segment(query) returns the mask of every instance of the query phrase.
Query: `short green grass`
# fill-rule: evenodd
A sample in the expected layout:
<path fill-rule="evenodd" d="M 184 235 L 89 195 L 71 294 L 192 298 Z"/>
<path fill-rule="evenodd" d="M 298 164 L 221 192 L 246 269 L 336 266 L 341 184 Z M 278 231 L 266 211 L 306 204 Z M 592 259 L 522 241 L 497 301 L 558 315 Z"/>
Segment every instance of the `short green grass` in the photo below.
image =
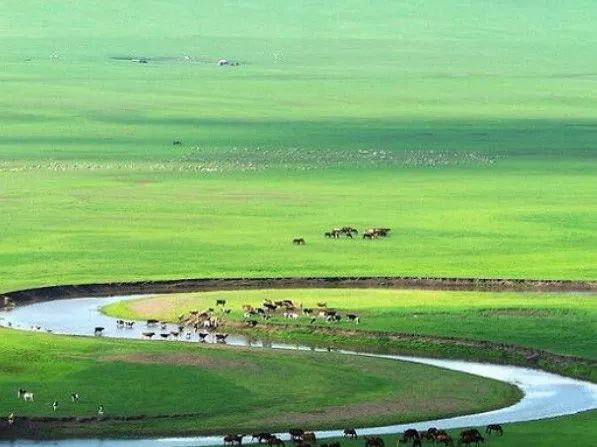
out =
<path fill-rule="evenodd" d="M 374 4 L 360 0 L 321 2 L 259 0 L 240 3 L 209 0 L 145 1 L 140 9 L 135 2 L 111 0 L 70 3 L 5 0 L 0 7 L 0 64 L 0 123 L 0 290 L 60 283 L 205 276 L 403 275 L 575 278 L 597 278 L 597 225 L 595 220 L 597 115 L 594 1 L 574 0 L 545 6 L 543 1 L 508 2 L 380 1 Z M 382 241 L 325 241 L 321 233 L 336 225 L 393 227 L 392 237 Z M 239 67 L 218 68 L 214 62 L 223 56 L 241 63 Z M 149 57 L 148 65 L 112 59 L 119 56 Z M 293 248 L 289 241 L 296 236 L 306 237 L 307 247 Z"/>
<path fill-rule="evenodd" d="M 3 329 L 0 333 L 2 360 L 0 367 L 0 414 L 53 417 L 76 416 L 83 417 L 96 416 L 99 403 L 105 406 L 107 416 L 143 415 L 147 416 L 192 414 L 193 416 L 165 421 L 153 420 L 132 423 L 76 424 L 47 431 L 46 436 L 81 435 L 139 436 L 143 435 L 222 432 L 240 430 L 287 428 L 300 419 L 305 426 L 328 427 L 345 424 L 372 424 L 431 418 L 443 415 L 474 412 L 506 405 L 521 397 L 516 388 L 499 382 L 416 364 L 320 353 L 297 353 L 190 345 L 182 343 L 131 341 L 54 336 L 14 331 Z M 17 399 L 16 392 L 20 388 L 34 391 L 36 401 L 32 403 Z M 71 392 L 79 392 L 82 400 L 76 405 L 69 400 Z M 54 413 L 50 405 L 56 399 L 60 407 Z M 30 436 L 34 434 L 24 432 L 19 435 Z"/>
<path fill-rule="evenodd" d="M 597 331 L 597 302 L 594 294 L 580 293 L 533 293 L 473 292 L 367 289 L 291 289 L 287 290 L 254 290 L 163 295 L 116 303 L 103 308 L 109 314 L 138 319 L 155 318 L 176 321 L 177 317 L 194 309 L 202 310 L 215 305 L 215 299 L 225 298 L 233 319 L 243 319 L 242 304 L 250 304 L 258 308 L 265 299 L 279 300 L 291 299 L 305 307 L 317 309 L 317 303 L 322 302 L 342 313 L 356 313 L 362 318 L 359 325 L 345 321 L 331 325 L 320 319 L 315 325 L 369 331 L 399 332 L 461 337 L 534 347 L 556 353 L 597 359 L 597 349 L 592 337 Z M 302 315 L 299 319 L 290 322 L 308 325 L 310 318 Z M 272 321 L 282 323 L 289 322 L 279 314 Z"/>
<path fill-rule="evenodd" d="M 485 445 L 500 447 L 538 446 L 545 447 L 558 447 L 572 443 L 579 447 L 592 447 L 594 443 L 593 439 L 595 435 L 595 421 L 597 417 L 597 411 L 589 411 L 574 415 L 544 420 L 510 424 L 503 425 L 504 431 L 504 436 L 498 437 L 494 435 L 486 437 Z M 344 447 L 361 447 L 363 441 L 359 440 L 354 441 L 343 439 L 338 439 Z M 387 446 L 397 445 L 396 441 L 402 435 L 393 435 L 389 436 L 382 436 Z M 461 429 L 447 430 L 456 442 Z M 479 427 L 480 431 L 484 434 L 484 427 Z"/>

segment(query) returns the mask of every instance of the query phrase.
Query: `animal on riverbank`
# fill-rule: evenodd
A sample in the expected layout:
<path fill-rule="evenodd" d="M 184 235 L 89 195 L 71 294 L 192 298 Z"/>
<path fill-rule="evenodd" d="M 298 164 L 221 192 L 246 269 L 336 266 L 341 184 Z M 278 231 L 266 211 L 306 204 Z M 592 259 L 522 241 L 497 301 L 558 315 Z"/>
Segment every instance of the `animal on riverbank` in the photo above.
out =
<path fill-rule="evenodd" d="M 403 434 L 402 439 L 399 440 L 399 443 L 405 443 L 411 440 L 419 440 L 420 442 L 421 437 L 419 433 L 416 429 L 407 429 Z"/>
<path fill-rule="evenodd" d="M 226 338 L 230 335 L 227 333 L 217 333 L 215 334 L 216 340 L 216 342 L 221 343 L 225 343 Z"/>
<path fill-rule="evenodd" d="M 266 442 L 274 436 L 273 434 L 266 432 L 259 432 L 261 433 L 256 433 L 252 434 L 252 439 L 250 440 L 257 440 L 258 444 L 260 444 L 264 442 Z"/>
<path fill-rule="evenodd" d="M 497 432 L 495 433 L 499 436 L 502 436 L 503 434 L 503 429 L 500 424 L 490 424 L 486 427 L 486 431 L 485 431 L 490 437 L 492 434 L 492 432 Z"/>
<path fill-rule="evenodd" d="M 15 417 L 14 413 L 10 413 L 7 418 L 7 423 L 10 427 L 11 426 L 13 425 L 15 421 Z"/>
<path fill-rule="evenodd" d="M 453 439 L 446 433 L 437 433 L 435 436 L 435 440 L 436 442 L 444 444 L 446 446 L 453 446 L 454 444 Z"/>
<path fill-rule="evenodd" d="M 365 437 L 365 447 L 385 447 L 385 445 L 384 440 L 380 437 Z"/>
<path fill-rule="evenodd" d="M 474 442 L 475 447 L 479 447 L 480 443 L 484 443 L 484 438 L 477 429 L 468 429 L 462 431 L 459 438 L 458 445 L 464 445 L 470 447 Z"/>
<path fill-rule="evenodd" d="M 159 322 L 159 320 L 153 319 L 149 319 L 146 321 L 146 325 L 149 329 L 149 327 L 155 327 Z"/>
<path fill-rule="evenodd" d="M 269 447 L 285 447 L 285 443 L 279 438 L 275 436 L 273 436 L 267 440 L 267 443 Z"/>
<path fill-rule="evenodd" d="M 343 436 L 347 438 L 354 439 L 358 439 L 358 436 L 356 430 L 353 428 L 345 428 L 343 432 Z"/>
<path fill-rule="evenodd" d="M 207 337 L 208 335 L 209 337 L 209 333 L 205 332 L 199 332 L 198 334 L 200 342 L 205 342 Z"/>
<path fill-rule="evenodd" d="M 118 319 L 117 321 L 116 319 L 116 324 L 117 328 L 123 328 L 125 323 L 124 320 Z"/>
<path fill-rule="evenodd" d="M 242 440 L 244 436 L 245 435 L 239 434 L 229 434 L 224 437 L 224 445 L 242 445 Z"/>
<path fill-rule="evenodd" d="M 142 332 L 142 337 L 145 339 L 150 339 L 156 334 L 153 332 Z"/>
<path fill-rule="evenodd" d="M 294 246 L 295 245 L 306 245 L 305 239 L 303 238 L 294 238 L 292 242 Z"/>
<path fill-rule="evenodd" d="M 226 300 L 224 299 L 217 299 L 216 302 L 216 306 L 222 306 L 222 307 L 226 305 Z"/>
<path fill-rule="evenodd" d="M 104 328 L 102 327 L 95 327 L 94 331 L 94 335 L 96 336 L 100 336 L 103 335 Z"/>
<path fill-rule="evenodd" d="M 296 441 L 301 440 L 305 432 L 303 429 L 297 428 L 291 428 L 288 432 L 291 438 L 291 440 Z"/>
<path fill-rule="evenodd" d="M 312 446 L 316 444 L 316 436 L 314 432 L 305 432 L 301 437 L 301 442 L 311 444 Z"/>
<path fill-rule="evenodd" d="M 354 324 L 359 324 L 360 322 L 360 317 L 356 314 L 346 314 L 346 318 L 350 321 L 356 323 Z"/>

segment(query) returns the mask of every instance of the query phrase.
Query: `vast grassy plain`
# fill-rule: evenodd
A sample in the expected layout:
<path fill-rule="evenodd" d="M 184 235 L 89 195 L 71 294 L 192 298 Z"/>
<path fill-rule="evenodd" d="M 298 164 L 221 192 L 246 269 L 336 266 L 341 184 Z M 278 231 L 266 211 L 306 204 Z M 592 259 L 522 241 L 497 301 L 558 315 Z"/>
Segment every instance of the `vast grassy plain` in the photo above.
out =
<path fill-rule="evenodd" d="M 124 1 L 44 2 L 6 0 L 0 6 L 0 64 L 0 208 L 0 290 L 59 283 L 200 276 L 234 276 L 388 274 L 513 277 L 590 278 L 597 277 L 597 218 L 594 198 L 597 194 L 597 62 L 593 56 L 597 38 L 591 18 L 596 4 L 588 0 L 549 5 L 537 0 L 516 4 L 468 0 L 454 5 L 440 0 L 392 2 L 289 2 L 146 1 L 141 8 Z M 325 241 L 321 232 L 342 223 L 363 228 L 377 224 L 393 228 L 392 238 L 381 241 Z M 241 63 L 238 67 L 217 67 L 215 63 L 222 56 Z M 307 238 L 307 247 L 293 248 L 289 242 L 295 235 Z M 122 59 L 147 57 L 147 65 Z"/>
<path fill-rule="evenodd" d="M 105 421 L 83 423 L 55 421 L 34 431 L 25 431 L 20 435 L 51 436 L 136 436 L 158 434 L 207 433 L 262 429 L 286 429 L 298 423 L 307 427 L 330 427 L 414 420 L 458 413 L 465 413 L 503 406 L 521 398 L 517 388 L 499 382 L 416 364 L 320 353 L 296 353 L 190 345 L 182 343 L 130 341 L 50 336 L 2 329 L 0 333 L 2 360 L 0 367 L 0 414 L 35 417 L 95 417 L 99 403 L 106 407 Z M 34 391 L 36 401 L 32 403 L 17 399 L 16 392 L 20 387 Z M 82 400 L 75 405 L 69 401 L 71 392 L 79 392 Z M 126 416 L 144 416 L 141 420 L 127 421 L 111 419 Z M 57 412 L 52 411 L 51 404 L 55 399 L 60 403 Z M 7 430 L 3 436 L 15 436 L 15 431 Z M 419 399 L 424 387 L 427 398 Z"/>
<path fill-rule="evenodd" d="M 401 275 L 595 279 L 597 275 L 597 37 L 594 22 L 597 6 L 593 0 L 503 2 L 426 0 L 376 1 L 257 0 L 249 2 L 209 0 L 142 1 L 101 0 L 65 1 L 3 0 L 0 11 L 0 292 L 35 286 L 68 283 L 210 276 Z M 434 300 L 421 294 L 406 299 L 415 310 L 395 309 L 388 303 L 375 312 L 365 304 L 350 303 L 363 315 L 362 327 L 503 340 L 594 359 L 594 310 L 580 297 L 486 295 L 487 311 L 460 294 L 452 305 L 440 296 L 441 310 L 431 311 Z M 92 360 L 98 349 L 125 355 L 147 345 L 68 339 L 0 332 L 0 361 L 0 386 L 10 393 L 24 375 L 68 393 L 44 374 L 49 370 L 83 385 L 102 370 L 110 374 L 164 374 L 165 366 Z M 588 426 L 595 413 L 514 427 L 528 446 L 538 435 L 546 446 L 574 438 L 577 446 L 594 439 Z M 322 232 L 339 225 L 392 227 L 392 236 L 382 240 L 324 240 Z M 187 368 L 175 381 L 203 379 L 206 371 Z M 372 396 L 367 380 L 347 375 L 361 386 L 363 401 Z M 40 352 L 40 362 L 24 362 L 23 348 Z M 217 67 L 220 57 L 240 62 L 239 67 Z M 195 422 L 176 422 L 182 432 L 198 429 Z M 252 399 L 266 399 L 252 394 L 239 403 L 239 416 Z M 152 423 L 156 429 L 173 427 L 171 419 Z M 308 245 L 294 248 L 290 241 L 300 235 Z M 67 361 L 56 362 L 44 355 L 46 350 Z M 212 408 L 224 411 L 223 404 L 214 398 Z M 383 373 L 377 378 L 386 384 L 394 380 Z M 321 367 L 315 377 L 332 377 Z M 231 371 L 217 370 L 216 382 Z M 443 317 L 459 323 L 441 326 Z M 508 436 L 499 445 L 516 445 Z"/>

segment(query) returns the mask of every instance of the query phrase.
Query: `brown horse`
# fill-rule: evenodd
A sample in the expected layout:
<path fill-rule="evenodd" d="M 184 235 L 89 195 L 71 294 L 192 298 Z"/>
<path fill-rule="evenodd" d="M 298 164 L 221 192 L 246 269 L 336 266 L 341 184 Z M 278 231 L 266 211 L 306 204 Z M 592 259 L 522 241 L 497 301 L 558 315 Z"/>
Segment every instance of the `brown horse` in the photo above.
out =
<path fill-rule="evenodd" d="M 454 444 L 453 440 L 448 434 L 444 433 L 440 433 L 435 435 L 435 440 L 436 442 L 444 444 L 446 446 L 453 446 Z"/>

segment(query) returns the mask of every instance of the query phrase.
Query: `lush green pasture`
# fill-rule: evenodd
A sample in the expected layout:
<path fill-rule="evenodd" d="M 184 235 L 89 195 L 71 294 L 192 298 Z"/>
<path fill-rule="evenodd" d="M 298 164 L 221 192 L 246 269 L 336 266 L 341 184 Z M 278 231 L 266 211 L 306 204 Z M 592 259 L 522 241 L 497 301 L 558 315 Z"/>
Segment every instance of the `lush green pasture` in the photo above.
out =
<path fill-rule="evenodd" d="M 499 382 L 414 364 L 319 353 L 294 353 L 188 345 L 183 343 L 149 342 L 63 337 L 0 330 L 0 350 L 3 354 L 0 369 L 0 414 L 14 413 L 18 416 L 95 416 L 99 404 L 105 405 L 107 417 L 138 415 L 151 416 L 189 414 L 193 416 L 165 421 L 148 420 L 133 423 L 135 433 L 199 433 L 288 427 L 299 421 L 306 426 L 334 426 L 345 424 L 368 424 L 431 418 L 441 415 L 474 412 L 511 403 L 521 396 L 517 389 Z M 109 421 L 102 424 L 76 424 L 56 431 L 65 434 L 126 434 L 131 428 L 128 423 Z M 16 392 L 19 387 L 34 391 L 36 401 L 32 403 L 17 400 Z M 80 392 L 81 400 L 77 405 L 70 402 L 70 392 Z M 59 400 L 59 409 L 54 414 L 50 403 Z"/>
<path fill-rule="evenodd" d="M 265 299 L 279 300 L 291 299 L 305 307 L 317 309 L 317 303 L 323 302 L 342 313 L 357 313 L 360 317 L 359 325 L 347 321 L 331 324 L 320 319 L 314 324 L 321 326 L 360 330 L 412 333 L 461 337 L 534 347 L 556 353 L 597 359 L 597 347 L 592 339 L 597 330 L 597 302 L 594 294 L 576 293 L 531 293 L 473 292 L 366 289 L 293 289 L 287 290 L 255 290 L 165 295 L 115 303 L 104 308 L 107 313 L 137 319 L 155 318 L 176 321 L 178 316 L 194 309 L 199 310 L 214 307 L 216 298 L 226 299 L 232 318 L 243 319 L 242 304 L 249 304 L 258 308 Z M 302 316 L 290 323 L 310 325 L 310 317 Z M 281 323 L 290 322 L 279 313 L 271 321 Z"/>
<path fill-rule="evenodd" d="M 597 277 L 596 171 L 597 111 L 595 3 L 589 0 L 549 4 L 536 0 L 515 4 L 469 0 L 457 4 L 443 1 L 318 2 L 262 0 L 242 3 L 213 1 L 137 2 L 124 1 L 44 2 L 6 0 L 0 6 L 0 124 L 0 290 L 55 283 L 198 276 L 376 274 L 590 278 Z M 393 237 L 382 241 L 323 241 L 321 233 L 334 225 L 377 226 L 393 227 Z M 222 57 L 241 62 L 239 67 L 217 67 L 214 62 Z M 112 57 L 149 57 L 148 65 L 112 59 Z M 295 235 L 307 238 L 307 247 L 293 248 L 289 242 Z"/>
<path fill-rule="evenodd" d="M 596 433 L 595 425 L 596 411 L 589 411 L 575 415 L 545 420 L 503 425 L 505 435 L 501 437 L 494 436 L 486 437 L 484 445 L 503 447 L 537 446 L 546 447 L 560 447 L 569 443 L 573 440 L 574 446 L 585 447 L 593 447 Z M 344 439 L 339 439 L 343 447 L 361 447 L 364 441 L 358 440 L 353 441 Z M 387 446 L 396 445 L 396 441 L 400 436 L 394 435 L 390 436 L 382 436 Z M 461 429 L 447 431 L 457 441 Z M 485 432 L 483 427 L 479 427 L 481 432 Z"/>

